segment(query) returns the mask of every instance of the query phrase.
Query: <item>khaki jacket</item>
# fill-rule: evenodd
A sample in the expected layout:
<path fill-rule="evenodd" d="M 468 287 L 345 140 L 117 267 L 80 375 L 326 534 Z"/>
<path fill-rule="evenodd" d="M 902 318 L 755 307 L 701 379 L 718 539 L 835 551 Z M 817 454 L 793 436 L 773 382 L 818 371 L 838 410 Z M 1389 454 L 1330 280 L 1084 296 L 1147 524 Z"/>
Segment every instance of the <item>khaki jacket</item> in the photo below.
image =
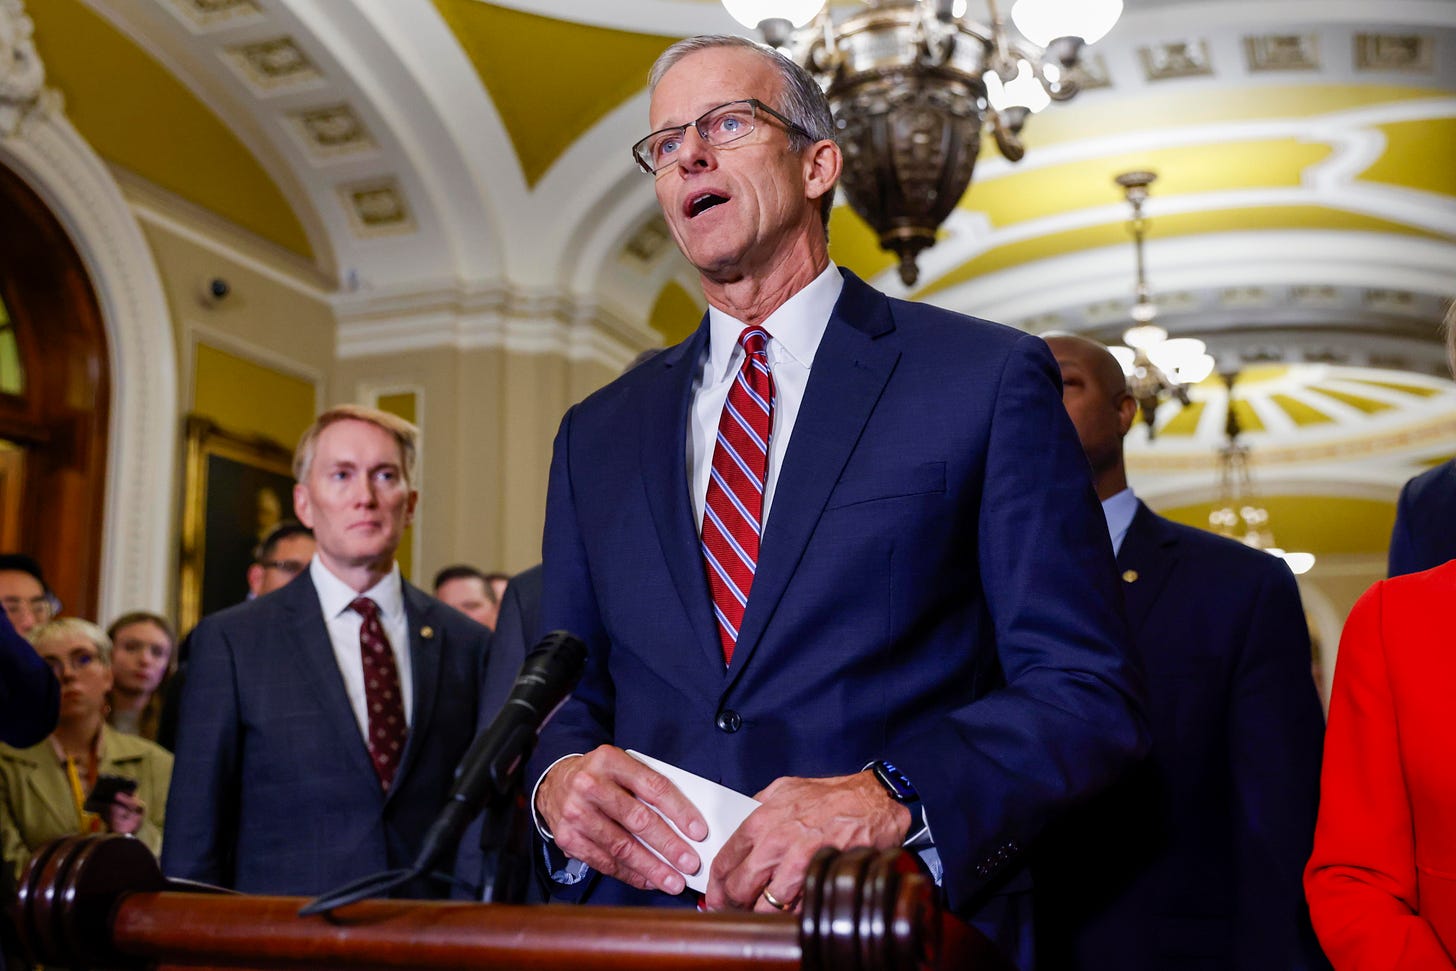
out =
<path fill-rule="evenodd" d="M 16 749 L 0 744 L 0 846 L 5 864 L 17 879 L 34 851 L 49 842 L 81 831 L 65 769 L 48 739 L 30 748 Z M 157 744 L 102 726 L 99 773 L 121 775 L 139 780 L 136 794 L 147 806 L 144 821 L 136 836 L 155 853 L 160 852 L 173 757 Z"/>

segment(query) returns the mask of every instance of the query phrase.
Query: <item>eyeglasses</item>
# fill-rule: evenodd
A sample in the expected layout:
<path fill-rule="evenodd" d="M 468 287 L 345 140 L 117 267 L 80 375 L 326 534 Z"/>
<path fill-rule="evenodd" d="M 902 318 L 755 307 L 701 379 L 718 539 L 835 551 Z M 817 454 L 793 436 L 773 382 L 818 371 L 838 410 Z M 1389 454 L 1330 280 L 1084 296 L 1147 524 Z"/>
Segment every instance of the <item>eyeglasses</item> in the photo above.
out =
<path fill-rule="evenodd" d="M 742 138 L 755 131 L 757 112 L 761 111 L 782 123 L 791 131 L 811 140 L 812 136 L 804 129 L 785 116 L 757 99 L 745 99 L 729 102 L 709 110 L 689 125 L 679 125 L 656 131 L 637 142 L 632 149 L 634 160 L 647 175 L 655 174 L 672 164 L 688 127 L 693 127 L 707 144 L 718 147 Z"/>
<path fill-rule="evenodd" d="M 23 612 L 28 614 L 39 623 L 43 623 L 52 616 L 52 599 L 45 595 L 33 598 L 9 597 L 0 598 L 0 606 L 8 616 L 15 618 Z"/>
<path fill-rule="evenodd" d="M 58 679 L 63 678 L 67 669 L 78 675 L 100 660 L 99 652 L 82 648 L 77 648 L 71 652 L 68 657 L 52 656 L 43 656 L 43 660 L 53 671 Z"/>
<path fill-rule="evenodd" d="M 308 561 L 288 560 L 261 560 L 258 564 L 266 569 L 276 569 L 289 575 L 296 576 L 308 566 Z"/>

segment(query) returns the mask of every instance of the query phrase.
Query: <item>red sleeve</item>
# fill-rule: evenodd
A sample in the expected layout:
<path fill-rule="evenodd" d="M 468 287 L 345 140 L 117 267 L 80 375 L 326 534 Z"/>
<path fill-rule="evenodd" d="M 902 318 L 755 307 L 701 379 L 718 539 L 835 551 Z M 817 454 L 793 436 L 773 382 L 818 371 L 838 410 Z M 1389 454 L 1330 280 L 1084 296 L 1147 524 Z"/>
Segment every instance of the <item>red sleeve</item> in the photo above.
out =
<path fill-rule="evenodd" d="M 1408 793 L 1400 756 L 1396 716 L 1387 666 L 1387 649 L 1401 647 L 1385 643 L 1388 629 L 1384 616 L 1384 583 L 1377 584 L 1358 601 L 1345 626 L 1339 650 L 1326 735 L 1321 784 L 1321 799 L 1313 851 L 1303 879 L 1318 939 L 1336 969 L 1436 971 L 1455 967 L 1430 924 L 1412 909 L 1417 898 L 1414 835 Z"/>

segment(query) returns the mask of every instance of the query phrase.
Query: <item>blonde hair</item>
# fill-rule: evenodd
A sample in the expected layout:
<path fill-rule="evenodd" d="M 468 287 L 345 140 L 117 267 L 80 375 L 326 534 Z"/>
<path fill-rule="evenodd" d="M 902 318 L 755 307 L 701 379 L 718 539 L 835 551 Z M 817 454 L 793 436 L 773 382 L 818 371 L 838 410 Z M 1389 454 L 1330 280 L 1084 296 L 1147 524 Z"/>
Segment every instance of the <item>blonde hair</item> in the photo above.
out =
<path fill-rule="evenodd" d="M 298 482 L 304 482 L 309 472 L 317 440 L 324 429 L 335 423 L 351 420 L 361 421 L 379 427 L 393 436 L 400 447 L 404 482 L 408 485 L 414 478 L 419 432 L 415 425 L 395 415 L 370 407 L 353 404 L 345 404 L 329 409 L 318 416 L 301 438 L 293 456 L 293 475 Z"/>
<path fill-rule="evenodd" d="M 89 621 L 72 617 L 63 617 L 38 625 L 29 632 L 28 638 L 32 645 L 38 647 L 51 640 L 70 635 L 80 635 L 90 641 L 97 649 L 104 664 L 109 668 L 112 660 L 112 641 L 100 626 Z"/>
<path fill-rule="evenodd" d="M 1441 325 L 1445 340 L 1448 362 L 1452 375 L 1456 378 L 1456 298 L 1453 298 L 1448 305 L 1447 312 Z"/>

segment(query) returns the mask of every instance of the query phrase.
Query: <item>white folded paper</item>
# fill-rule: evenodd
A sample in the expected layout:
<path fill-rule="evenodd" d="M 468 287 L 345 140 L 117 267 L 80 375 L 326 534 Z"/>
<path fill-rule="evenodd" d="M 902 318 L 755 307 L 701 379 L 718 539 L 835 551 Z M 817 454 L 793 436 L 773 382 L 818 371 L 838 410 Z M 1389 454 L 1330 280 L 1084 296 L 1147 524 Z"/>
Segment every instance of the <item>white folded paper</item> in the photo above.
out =
<path fill-rule="evenodd" d="M 706 892 L 710 868 L 714 858 L 741 823 L 761 804 L 755 799 L 677 767 L 629 749 L 628 754 L 666 777 L 696 806 L 707 822 L 708 834 L 703 841 L 692 840 L 684 834 L 666 816 L 662 817 L 676 833 L 693 846 L 702 863 L 695 874 L 682 873 L 687 887 L 701 893 Z M 648 846 L 659 858 L 678 869 L 673 863 Z"/>

